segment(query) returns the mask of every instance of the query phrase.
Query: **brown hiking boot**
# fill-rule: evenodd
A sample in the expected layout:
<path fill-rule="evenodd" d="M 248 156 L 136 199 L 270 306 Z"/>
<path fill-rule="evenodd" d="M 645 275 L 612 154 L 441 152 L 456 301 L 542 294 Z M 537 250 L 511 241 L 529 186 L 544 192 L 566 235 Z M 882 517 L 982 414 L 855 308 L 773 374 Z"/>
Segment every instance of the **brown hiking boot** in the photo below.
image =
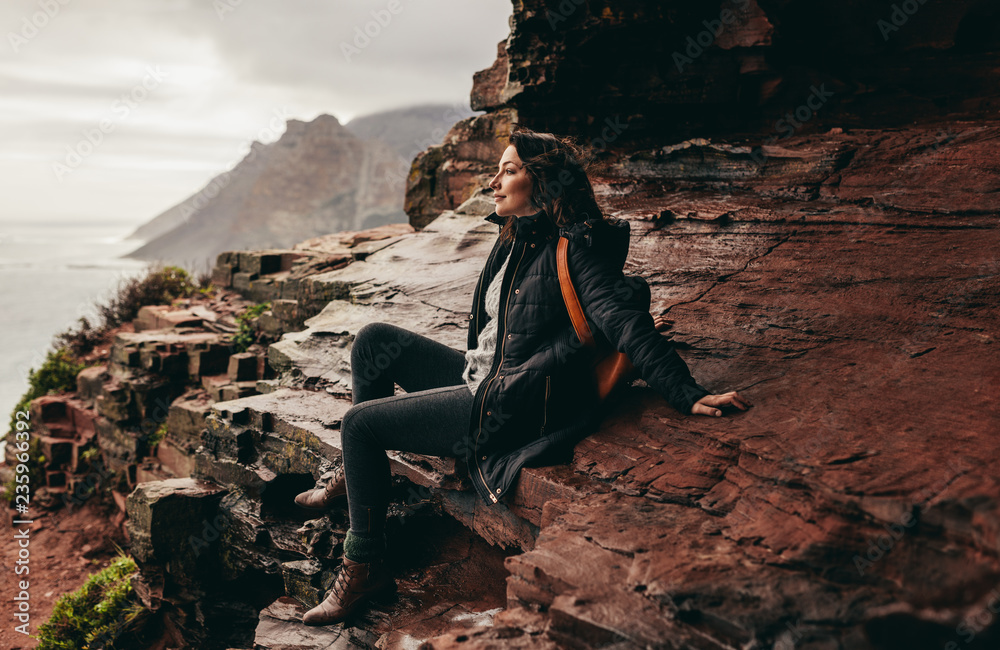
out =
<path fill-rule="evenodd" d="M 395 583 L 381 559 L 366 563 L 354 562 L 344 557 L 340 572 L 326 598 L 316 607 L 306 612 L 303 616 L 302 622 L 308 626 L 319 626 L 336 624 L 350 617 L 363 602 L 377 594 L 395 587 Z"/>
<path fill-rule="evenodd" d="M 312 510 L 327 510 L 337 498 L 346 495 L 346 484 L 342 469 L 338 469 L 324 474 L 321 478 L 327 478 L 327 482 L 323 487 L 310 490 L 299 494 L 295 497 L 294 502 L 301 507 Z"/>

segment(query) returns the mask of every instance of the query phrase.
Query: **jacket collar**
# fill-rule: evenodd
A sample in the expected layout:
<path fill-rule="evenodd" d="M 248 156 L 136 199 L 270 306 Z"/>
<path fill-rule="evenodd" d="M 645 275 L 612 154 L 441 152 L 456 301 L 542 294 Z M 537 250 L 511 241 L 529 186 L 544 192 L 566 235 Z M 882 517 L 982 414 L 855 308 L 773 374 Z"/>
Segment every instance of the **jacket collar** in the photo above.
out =
<path fill-rule="evenodd" d="M 550 234 L 554 234 L 554 230 L 551 227 L 547 228 L 549 221 L 543 218 L 544 209 L 531 215 L 515 217 L 512 217 L 516 220 L 515 229 L 515 236 L 521 239 L 532 241 L 544 239 Z M 510 217 L 504 217 L 497 215 L 495 211 L 483 219 L 502 226 L 503 226 Z"/>

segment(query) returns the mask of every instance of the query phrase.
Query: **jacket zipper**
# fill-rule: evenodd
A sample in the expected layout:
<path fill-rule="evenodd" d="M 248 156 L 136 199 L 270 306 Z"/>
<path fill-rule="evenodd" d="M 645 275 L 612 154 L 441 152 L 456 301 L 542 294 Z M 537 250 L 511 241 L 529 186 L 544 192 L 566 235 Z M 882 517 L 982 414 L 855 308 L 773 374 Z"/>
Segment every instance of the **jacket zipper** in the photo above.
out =
<path fill-rule="evenodd" d="M 480 310 L 478 304 L 478 298 L 481 294 L 483 280 L 491 265 L 492 260 L 499 247 L 495 245 L 488 258 L 475 293 L 474 300 L 474 310 L 472 328 L 476 333 L 477 345 L 478 343 L 478 330 L 476 329 L 478 321 L 478 315 Z"/>
<path fill-rule="evenodd" d="M 540 435 L 544 434 L 544 432 L 547 422 L 547 418 L 548 404 L 550 393 L 550 382 L 551 376 L 546 375 L 546 386 L 544 402 L 543 409 L 543 421 L 542 426 L 540 431 Z"/>
<path fill-rule="evenodd" d="M 510 296 L 513 291 L 514 280 L 527 247 L 527 242 L 522 246 L 522 252 L 514 271 L 512 278 L 511 286 L 509 287 L 504 306 L 503 314 L 505 323 L 503 333 L 500 340 L 500 348 L 498 358 L 500 361 L 494 374 L 481 389 L 481 393 L 484 397 L 490 383 L 499 375 L 500 367 L 502 366 L 503 352 L 506 340 L 507 324 L 506 318 L 509 305 Z M 482 429 L 482 424 L 483 412 L 485 405 L 485 396 L 480 405 L 479 430 L 475 440 L 474 459 L 480 479 L 493 503 L 497 503 L 498 499 L 486 482 L 478 461 L 478 442 Z"/>

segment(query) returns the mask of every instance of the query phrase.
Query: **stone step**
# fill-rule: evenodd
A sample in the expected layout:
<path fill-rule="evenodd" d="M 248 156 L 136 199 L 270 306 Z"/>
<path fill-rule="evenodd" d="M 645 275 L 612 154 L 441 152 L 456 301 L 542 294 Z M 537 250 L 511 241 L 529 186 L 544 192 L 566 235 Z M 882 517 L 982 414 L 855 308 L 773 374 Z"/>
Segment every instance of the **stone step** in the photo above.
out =
<path fill-rule="evenodd" d="M 334 296 L 315 292 L 316 288 L 305 285 L 303 279 L 331 269 L 342 267 L 354 260 L 360 260 L 410 234 L 414 229 L 408 224 L 391 224 L 363 231 L 337 233 L 311 239 L 296 245 L 292 250 L 234 251 L 219 254 L 212 276 L 215 285 L 233 289 L 254 302 L 294 301 L 299 308 L 295 320 L 303 320 L 319 312 Z M 282 315 L 275 313 L 276 321 L 283 321 Z"/>
<path fill-rule="evenodd" d="M 171 469 L 152 458 L 148 458 L 136 465 L 136 483 L 139 484 L 153 481 L 157 481 L 178 478 L 185 478 L 174 473 Z"/>
<path fill-rule="evenodd" d="M 473 629 L 489 624 L 504 605 L 507 553 L 489 544 L 457 522 L 427 513 L 387 521 L 388 561 L 398 586 L 394 594 L 372 603 L 348 627 L 308 628 L 300 623 L 303 612 L 321 602 L 337 573 L 347 521 L 345 512 L 332 510 L 325 517 L 304 521 L 288 506 L 268 512 L 259 505 L 269 497 L 190 478 L 139 483 L 126 500 L 127 528 L 133 554 L 142 570 L 135 589 L 146 606 L 177 617 L 176 612 L 197 611 L 198 594 L 206 590 L 234 589 L 252 573 L 258 596 L 271 593 L 271 605 L 260 612 L 254 648 L 325 647 L 335 639 L 327 634 L 332 629 L 361 647 L 411 648 L 448 630 Z M 283 594 L 274 592 L 275 583 L 269 576 L 277 577 Z"/>
<path fill-rule="evenodd" d="M 517 607 L 512 607 L 497 613 L 494 617 L 491 625 L 481 625 L 453 630 L 427 640 L 420 646 L 421 650 L 495 650 L 499 648 L 512 648 L 516 650 L 558 650 L 567 646 L 557 644 L 547 633 L 549 625 L 547 616 L 543 613 Z M 567 647 L 580 647 L 580 643 L 573 643 Z"/>
<path fill-rule="evenodd" d="M 77 374 L 77 396 L 89 404 L 101 393 L 104 384 L 110 377 L 108 370 L 106 365 L 98 365 L 86 368 Z"/>
<path fill-rule="evenodd" d="M 277 599 L 261 612 L 253 647 L 265 650 L 294 647 L 375 647 L 387 649 L 415 648 L 425 641 L 449 630 L 470 630 L 490 625 L 503 606 L 505 577 L 504 554 L 453 522 L 439 522 L 433 517 L 408 518 L 390 537 L 390 564 L 397 583 L 396 593 L 375 600 L 348 626 L 306 627 L 301 622 L 302 615 L 324 597 L 327 591 L 320 586 L 320 563 L 309 559 L 294 564 L 307 565 L 306 573 L 316 577 L 295 597 L 285 596 Z M 325 579 L 329 585 L 335 579 L 336 571 L 327 571 Z"/>
<path fill-rule="evenodd" d="M 254 641 L 254 650 L 274 650 L 290 648 L 301 650 L 322 650 L 351 647 L 348 636 L 341 628 L 332 626 L 310 627 L 302 624 L 301 619 L 307 608 L 293 598 L 282 596 L 261 611 Z"/>
<path fill-rule="evenodd" d="M 306 321 L 307 330 L 290 334 L 268 348 L 268 359 L 278 374 L 292 373 L 304 381 L 319 382 L 345 392 L 351 388 L 349 344 L 361 326 L 373 321 L 407 324 L 406 328 L 416 332 L 434 332 L 434 339 L 464 352 L 473 291 L 484 260 L 495 240 L 496 226 L 475 215 L 466 215 L 448 211 L 418 234 L 402 237 L 391 245 L 343 268 L 309 277 L 303 281 L 311 294 L 332 296 L 321 312 Z"/>
<path fill-rule="evenodd" d="M 35 433 L 53 438 L 75 438 L 77 424 L 74 420 L 74 410 L 86 411 L 82 404 L 77 403 L 80 408 L 74 409 L 71 400 L 65 396 L 59 395 L 37 397 L 31 404 L 31 419 L 32 429 Z"/>
<path fill-rule="evenodd" d="M 275 392 L 212 405 L 204 445 L 198 456 L 199 470 L 204 477 L 260 487 L 261 481 L 258 470 L 265 468 L 276 477 L 284 474 L 309 475 L 317 480 L 327 464 L 340 462 L 340 419 L 352 405 L 349 400 L 332 396 L 322 391 L 282 389 Z M 567 466 L 524 468 L 517 486 L 505 503 L 487 506 L 471 489 L 463 466 L 452 459 L 389 451 L 391 473 L 414 484 L 407 501 L 411 504 L 432 499 L 445 512 L 469 527 L 490 543 L 507 548 L 531 548 L 540 526 L 545 503 L 554 499 L 574 498 L 609 491 L 609 487 Z"/>
<path fill-rule="evenodd" d="M 214 402 L 225 402 L 239 399 L 257 394 L 257 379 L 237 382 L 231 381 L 231 377 L 229 373 L 201 377 L 201 383 L 202 387 Z"/>
<path fill-rule="evenodd" d="M 195 448 L 182 445 L 167 436 L 157 444 L 156 457 L 161 466 L 167 469 L 173 477 L 183 478 L 190 477 L 195 471 Z"/>
<path fill-rule="evenodd" d="M 201 434 L 208 424 L 206 419 L 214 402 L 204 390 L 189 390 L 170 404 L 167 418 L 168 436 L 180 445 L 197 447 L 201 442 Z"/>
<path fill-rule="evenodd" d="M 168 305 L 148 305 L 140 308 L 137 316 L 133 321 L 133 327 L 135 332 L 150 330 L 172 329 L 182 327 L 199 327 L 207 320 L 212 321 L 216 320 L 216 315 L 202 307 L 198 307 L 187 309 L 178 309 Z"/>
<path fill-rule="evenodd" d="M 115 337 L 110 352 L 111 365 L 123 368 L 138 368 L 164 375 L 190 375 L 195 377 L 227 372 L 229 355 L 233 352 L 228 336 L 191 327 L 176 327 L 178 328 L 150 330 L 138 332 L 119 332 Z"/>

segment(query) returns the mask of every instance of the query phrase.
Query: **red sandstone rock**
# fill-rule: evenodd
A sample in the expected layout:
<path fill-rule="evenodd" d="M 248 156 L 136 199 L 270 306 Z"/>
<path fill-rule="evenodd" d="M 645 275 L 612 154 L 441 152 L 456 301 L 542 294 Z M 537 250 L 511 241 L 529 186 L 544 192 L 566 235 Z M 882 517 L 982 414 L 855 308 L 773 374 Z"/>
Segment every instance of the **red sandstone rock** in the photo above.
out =
<path fill-rule="evenodd" d="M 554 35 L 547 6 L 534 0 L 517 4 L 512 35 L 492 68 L 476 76 L 475 102 L 493 112 L 458 123 L 443 143 L 417 156 L 408 184 L 407 203 L 416 231 L 358 258 L 317 256 L 286 270 L 271 253 L 240 253 L 219 263 L 248 296 L 279 296 L 318 318 L 268 351 L 280 369 L 334 389 L 345 374 L 351 332 L 372 319 L 390 320 L 461 347 L 471 285 L 495 233 L 472 214 L 440 213 L 481 194 L 512 120 L 589 140 L 614 124 L 624 125 L 592 172 L 599 201 L 608 214 L 630 220 L 634 237 L 626 270 L 651 279 L 654 312 L 670 317 L 669 335 L 701 384 L 718 392 L 737 389 L 756 404 L 750 411 L 721 418 L 682 416 L 640 383 L 617 403 L 599 432 L 579 444 L 569 466 L 525 469 L 509 503 L 490 509 L 450 480 L 445 464 L 394 454 L 393 470 L 432 490 L 443 509 L 491 544 L 528 551 L 508 560 L 507 611 L 482 625 L 435 635 L 428 647 L 679 647 L 938 648 L 958 638 L 961 625 L 988 611 L 999 570 L 1000 484 L 993 470 L 1000 453 L 996 430 L 1000 381 L 995 326 L 998 318 L 995 123 L 976 117 L 996 103 L 987 84 L 998 59 L 986 6 L 965 2 L 926 6 L 894 45 L 886 46 L 871 28 L 882 17 L 873 5 L 749 4 L 735 28 L 686 71 L 673 74 L 670 53 L 702 19 L 700 5 L 671 9 L 647 4 L 630 12 L 577 7 Z M 315 393 L 297 390 L 221 405 L 197 469 L 228 486 L 248 489 L 246 538 L 273 540 L 283 554 L 298 548 L 279 522 L 263 523 L 263 501 L 339 452 L 339 420 L 350 396 L 343 384 L 325 412 Z M 809 87 L 826 79 L 837 97 L 796 135 L 771 142 L 774 120 L 804 101 Z M 837 80 L 816 61 L 815 24 L 830 24 L 823 56 L 838 58 Z M 418 602 L 411 626 L 440 624 L 441 605 Z M 141 350 L 119 346 L 119 365 L 142 366 Z M 998 627 L 993 618 L 976 642 L 990 648 Z M 259 551 L 252 559 L 269 566 L 275 557 Z"/>

